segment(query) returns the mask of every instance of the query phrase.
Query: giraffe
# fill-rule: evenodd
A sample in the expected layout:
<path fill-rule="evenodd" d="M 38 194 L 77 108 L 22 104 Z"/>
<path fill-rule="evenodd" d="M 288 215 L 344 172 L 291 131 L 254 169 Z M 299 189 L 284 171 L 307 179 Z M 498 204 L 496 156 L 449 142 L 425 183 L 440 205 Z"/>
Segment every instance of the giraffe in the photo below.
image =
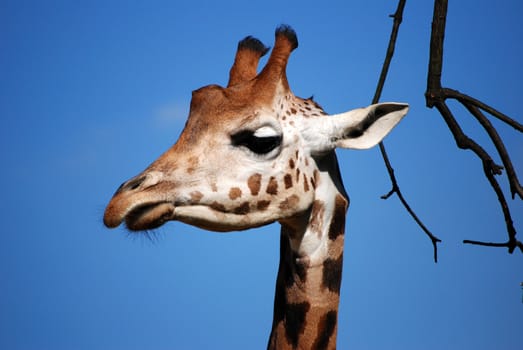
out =
<path fill-rule="evenodd" d="M 248 36 L 239 43 L 227 86 L 209 85 L 193 91 L 188 119 L 178 141 L 140 174 L 121 185 L 111 199 L 104 213 L 104 224 L 111 229 L 124 222 L 130 231 L 151 230 L 173 219 L 208 230 L 221 232 L 242 230 L 277 222 L 281 223 L 280 244 L 280 259 L 276 283 L 272 327 L 268 343 L 268 349 L 334 349 L 336 345 L 338 310 L 342 271 L 345 217 L 350 202 L 342 182 L 335 152 L 335 148 L 367 149 L 379 143 L 408 111 L 408 105 L 400 103 L 381 103 L 335 115 L 328 115 L 314 100 L 297 97 L 292 93 L 286 75 L 286 67 L 290 54 L 298 45 L 297 36 L 291 27 L 283 25 L 276 29 L 274 47 L 265 66 L 258 74 L 259 59 L 269 51 L 258 39 Z"/>

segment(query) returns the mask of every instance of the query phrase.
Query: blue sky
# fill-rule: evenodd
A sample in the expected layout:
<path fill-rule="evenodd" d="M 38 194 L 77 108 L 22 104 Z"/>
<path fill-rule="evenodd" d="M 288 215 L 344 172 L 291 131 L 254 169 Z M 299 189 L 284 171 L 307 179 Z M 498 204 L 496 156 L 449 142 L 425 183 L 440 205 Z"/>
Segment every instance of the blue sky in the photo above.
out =
<path fill-rule="evenodd" d="M 105 205 L 119 184 L 142 170 L 175 142 L 186 119 L 191 91 L 210 83 L 225 84 L 238 40 L 252 34 L 272 46 L 274 27 L 285 22 L 295 27 L 301 44 L 289 60 L 288 77 L 296 96 L 314 96 L 327 112 L 335 113 L 370 104 L 390 33 L 395 1 L 274 1 L 254 2 L 92 1 L 88 2 L 3 0 L 0 4 L 0 135 L 2 170 L 0 269 L 0 349 L 264 349 L 270 331 L 279 242 L 278 225 L 230 234 L 209 233 L 180 223 L 168 223 L 149 240 L 120 229 L 106 230 L 101 219 Z M 345 184 L 351 197 L 347 227 L 338 337 L 339 349 L 465 349 L 520 349 L 523 329 L 523 254 L 508 255 L 506 250 L 462 245 L 462 239 L 505 241 L 504 223 L 494 195 L 481 172 L 480 162 L 469 152 L 459 151 L 438 113 L 425 107 L 424 97 L 432 7 L 431 1 L 408 1 L 395 55 L 382 99 L 411 103 L 410 113 L 385 141 L 402 189 L 425 223 L 442 239 L 438 264 L 433 263 L 431 245 L 394 197 L 385 202 L 379 198 L 391 188 L 378 151 L 338 151 Z M 520 82 L 523 76 L 522 1 L 450 1 L 442 83 L 483 100 L 521 121 Z M 522 178 L 523 169 L 522 135 L 496 122 Z M 488 142 L 484 132 L 461 107 L 451 103 L 464 130 L 480 142 Z M 516 227 L 523 228 L 522 201 L 510 201 Z"/>

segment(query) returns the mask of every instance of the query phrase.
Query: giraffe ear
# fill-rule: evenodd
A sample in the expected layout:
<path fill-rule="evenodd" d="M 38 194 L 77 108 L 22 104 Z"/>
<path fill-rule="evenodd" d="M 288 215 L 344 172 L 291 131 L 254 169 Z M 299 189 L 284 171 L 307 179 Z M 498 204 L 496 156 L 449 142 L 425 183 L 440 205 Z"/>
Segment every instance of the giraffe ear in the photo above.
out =
<path fill-rule="evenodd" d="M 356 149 L 365 149 L 370 148 L 378 144 L 399 122 L 407 113 L 409 109 L 409 105 L 404 103 L 397 103 L 390 102 L 371 105 L 365 108 L 360 108 L 340 114 L 331 116 L 332 124 L 331 140 L 334 144 L 333 147 L 338 147 Z"/>
<path fill-rule="evenodd" d="M 340 114 L 331 116 L 332 120 L 332 127 L 331 140 L 335 147 L 354 149 L 367 149 L 372 147 L 381 142 L 386 135 L 393 129 L 406 114 L 409 108 L 408 104 L 398 103 L 379 103 L 363 108 L 353 110 Z"/>
<path fill-rule="evenodd" d="M 337 147 L 353 149 L 365 149 L 373 147 L 381 141 L 407 113 L 409 108 L 408 104 L 400 103 L 380 103 L 342 113 L 324 118 L 310 118 L 306 119 L 302 129 L 302 133 L 313 154 L 321 154 L 332 150 Z"/>

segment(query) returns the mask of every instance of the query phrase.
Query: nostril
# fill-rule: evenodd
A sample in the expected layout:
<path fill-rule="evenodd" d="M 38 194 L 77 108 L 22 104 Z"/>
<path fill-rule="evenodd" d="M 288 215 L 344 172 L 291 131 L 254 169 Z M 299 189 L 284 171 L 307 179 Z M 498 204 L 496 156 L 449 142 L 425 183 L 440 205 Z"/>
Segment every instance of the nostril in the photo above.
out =
<path fill-rule="evenodd" d="M 139 188 L 146 178 L 146 176 L 140 176 L 123 183 L 117 190 L 116 193 L 119 193 L 125 191 L 130 191 Z"/>
<path fill-rule="evenodd" d="M 129 181 L 126 187 L 130 190 L 133 190 L 138 188 L 144 181 L 146 177 L 144 176 L 140 176 L 142 177 L 132 179 Z"/>

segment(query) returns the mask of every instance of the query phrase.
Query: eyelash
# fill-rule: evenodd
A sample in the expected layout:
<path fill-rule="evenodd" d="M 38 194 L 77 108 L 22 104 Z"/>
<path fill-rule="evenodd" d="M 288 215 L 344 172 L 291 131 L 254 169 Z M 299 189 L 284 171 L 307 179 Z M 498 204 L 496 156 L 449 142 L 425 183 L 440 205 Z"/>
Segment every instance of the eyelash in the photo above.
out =
<path fill-rule="evenodd" d="M 267 154 L 279 146 L 280 146 L 282 138 L 280 135 L 275 136 L 259 137 L 255 136 L 253 131 L 248 130 L 237 133 L 231 136 L 232 146 L 243 146 L 247 148 L 251 151 L 256 154 L 261 155 Z"/>

